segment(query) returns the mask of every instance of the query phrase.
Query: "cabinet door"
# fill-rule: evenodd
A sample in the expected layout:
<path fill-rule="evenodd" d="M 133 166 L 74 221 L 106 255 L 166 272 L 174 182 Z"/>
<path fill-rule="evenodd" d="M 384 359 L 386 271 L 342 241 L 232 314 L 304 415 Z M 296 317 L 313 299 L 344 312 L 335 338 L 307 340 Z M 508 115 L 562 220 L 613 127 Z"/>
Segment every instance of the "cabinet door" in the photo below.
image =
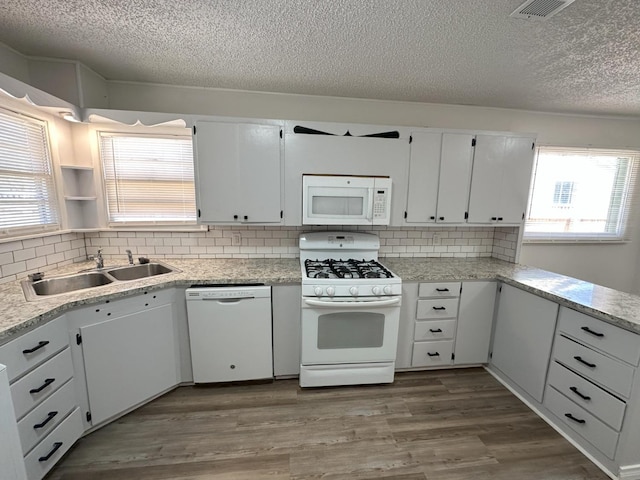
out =
<path fill-rule="evenodd" d="M 273 340 L 273 354 L 274 376 L 298 375 L 300 371 L 301 323 L 301 285 L 277 285 L 272 287 Z"/>
<path fill-rule="evenodd" d="M 464 223 L 469 199 L 469 190 L 473 153 L 472 142 L 475 136 L 466 134 L 451 134 L 445 133 L 442 137 L 442 150 L 441 155 L 436 222 L 441 223 Z"/>
<path fill-rule="evenodd" d="M 442 136 L 440 133 L 424 133 L 420 132 L 412 134 L 410 158 L 408 193 L 406 211 L 406 223 L 432 223 L 436 221 L 436 216 Z"/>
<path fill-rule="evenodd" d="M 0 364 L 0 437 L 2 440 L 0 450 L 0 478 L 4 480 L 26 480 L 26 475 L 19 435 L 15 417 L 13 404 L 9 386 L 8 378 L 5 367 Z"/>
<path fill-rule="evenodd" d="M 418 289 L 418 283 L 414 282 L 403 282 L 402 287 L 402 304 L 400 314 L 397 351 L 396 357 L 395 368 L 399 369 L 411 367 L 412 357 L 413 351 L 414 335 L 417 307 Z"/>
<path fill-rule="evenodd" d="M 500 191 L 500 200 L 498 214 L 502 224 L 520 224 L 524 218 L 529 195 L 534 152 L 534 140 L 530 137 L 506 137 L 505 141 L 504 158 L 502 164 L 502 183 Z"/>
<path fill-rule="evenodd" d="M 196 153 L 196 188 L 200 222 L 245 223 L 265 223 L 280 222 L 281 201 L 280 136 L 280 127 L 272 125 L 238 124 L 214 122 L 197 122 L 194 138 L 194 149 Z"/>
<path fill-rule="evenodd" d="M 136 313 L 80 328 L 90 407 L 94 426 L 178 384 L 178 364 L 171 305 L 164 305 Z"/>
<path fill-rule="evenodd" d="M 492 223 L 497 221 L 499 213 L 500 190 L 503 176 L 502 168 L 505 146 L 505 136 L 478 135 L 476 139 L 469 203 L 468 223 Z"/>
<path fill-rule="evenodd" d="M 503 285 L 501 289 L 493 343 L 491 364 L 537 401 L 542 402 L 543 393 L 554 334 L 558 309 L 558 304 L 508 285 Z"/>
<path fill-rule="evenodd" d="M 487 363 L 491 336 L 497 284 L 491 281 L 487 282 L 463 282 L 458 316 L 454 364 L 470 364 Z"/>

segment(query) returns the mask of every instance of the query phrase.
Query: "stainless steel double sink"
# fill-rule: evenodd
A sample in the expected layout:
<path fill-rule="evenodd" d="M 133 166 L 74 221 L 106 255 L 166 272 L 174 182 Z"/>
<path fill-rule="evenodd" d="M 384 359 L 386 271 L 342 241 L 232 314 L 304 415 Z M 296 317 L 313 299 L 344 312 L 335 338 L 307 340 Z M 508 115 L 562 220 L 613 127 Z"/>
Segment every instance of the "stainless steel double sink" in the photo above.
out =
<path fill-rule="evenodd" d="M 160 262 L 153 262 L 144 264 L 109 267 L 67 275 L 41 279 L 36 281 L 24 280 L 21 283 L 25 297 L 29 301 L 36 301 L 39 297 L 52 296 L 111 284 L 115 282 L 123 282 L 152 277 L 174 272 L 180 272 L 180 270 Z"/>

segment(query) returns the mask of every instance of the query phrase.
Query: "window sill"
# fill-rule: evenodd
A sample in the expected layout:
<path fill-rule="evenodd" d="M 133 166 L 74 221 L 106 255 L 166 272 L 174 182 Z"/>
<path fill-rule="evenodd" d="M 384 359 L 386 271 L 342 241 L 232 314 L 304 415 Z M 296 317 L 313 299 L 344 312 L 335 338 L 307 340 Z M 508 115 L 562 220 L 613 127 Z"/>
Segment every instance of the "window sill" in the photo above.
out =
<path fill-rule="evenodd" d="M 603 239 L 587 238 L 583 239 L 575 238 L 568 238 L 564 239 L 560 238 L 528 238 L 524 237 L 521 244 L 625 244 L 630 242 L 630 240 L 624 239 Z"/>

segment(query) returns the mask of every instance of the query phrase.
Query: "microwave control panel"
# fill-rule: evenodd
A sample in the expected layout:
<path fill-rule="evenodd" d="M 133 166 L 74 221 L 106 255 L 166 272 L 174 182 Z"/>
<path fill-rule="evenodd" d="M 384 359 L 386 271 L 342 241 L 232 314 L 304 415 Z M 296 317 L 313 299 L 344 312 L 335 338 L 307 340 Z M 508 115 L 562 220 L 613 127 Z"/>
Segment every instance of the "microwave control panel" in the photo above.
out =
<path fill-rule="evenodd" d="M 373 223 L 388 224 L 390 214 L 391 178 L 376 178 L 373 193 Z"/>

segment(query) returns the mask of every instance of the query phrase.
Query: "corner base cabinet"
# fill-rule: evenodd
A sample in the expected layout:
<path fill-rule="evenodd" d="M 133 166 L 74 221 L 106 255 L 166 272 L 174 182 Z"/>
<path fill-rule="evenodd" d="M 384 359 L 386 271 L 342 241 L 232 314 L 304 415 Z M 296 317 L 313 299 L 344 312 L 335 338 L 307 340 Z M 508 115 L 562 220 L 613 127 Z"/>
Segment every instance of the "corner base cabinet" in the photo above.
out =
<path fill-rule="evenodd" d="M 501 288 L 493 342 L 491 364 L 538 402 L 542 402 L 547 372 L 555 330 L 558 311 L 558 304 L 511 286 L 502 284 Z"/>

